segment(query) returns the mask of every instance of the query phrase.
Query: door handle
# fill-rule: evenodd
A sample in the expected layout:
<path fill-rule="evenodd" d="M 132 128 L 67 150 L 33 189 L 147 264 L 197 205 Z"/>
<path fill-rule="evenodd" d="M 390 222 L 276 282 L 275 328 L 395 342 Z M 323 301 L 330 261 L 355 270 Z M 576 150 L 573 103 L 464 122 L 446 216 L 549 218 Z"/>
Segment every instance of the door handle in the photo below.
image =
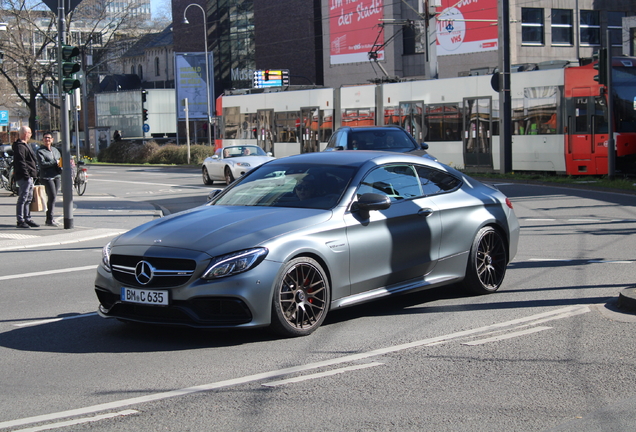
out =
<path fill-rule="evenodd" d="M 429 208 L 419 209 L 418 214 L 420 216 L 427 217 L 431 215 L 433 213 L 433 209 Z"/>

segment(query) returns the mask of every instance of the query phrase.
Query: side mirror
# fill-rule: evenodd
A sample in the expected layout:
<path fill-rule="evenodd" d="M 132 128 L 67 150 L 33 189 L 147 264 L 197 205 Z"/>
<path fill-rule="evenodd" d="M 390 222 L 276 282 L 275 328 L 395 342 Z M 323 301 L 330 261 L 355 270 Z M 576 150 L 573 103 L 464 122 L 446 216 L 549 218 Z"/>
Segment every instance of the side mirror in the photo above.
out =
<path fill-rule="evenodd" d="M 219 156 L 215 154 L 211 157 L 214 159 L 219 159 Z"/>
<path fill-rule="evenodd" d="M 354 203 L 352 207 L 352 212 L 359 212 L 364 218 L 368 218 L 370 211 L 375 211 L 387 209 L 391 206 L 391 202 L 389 197 L 385 195 L 373 193 L 365 193 L 358 198 L 357 202 Z"/>
<path fill-rule="evenodd" d="M 223 191 L 223 189 L 216 189 L 214 190 L 213 190 L 208 194 L 207 201 L 208 202 L 212 201 L 213 199 Z"/>
<path fill-rule="evenodd" d="M 267 156 L 273 157 L 273 156 L 272 152 L 267 152 Z"/>
<path fill-rule="evenodd" d="M 423 150 L 427 150 L 429 149 L 429 145 L 426 143 L 422 142 L 421 144 L 420 142 L 420 145 Z"/>

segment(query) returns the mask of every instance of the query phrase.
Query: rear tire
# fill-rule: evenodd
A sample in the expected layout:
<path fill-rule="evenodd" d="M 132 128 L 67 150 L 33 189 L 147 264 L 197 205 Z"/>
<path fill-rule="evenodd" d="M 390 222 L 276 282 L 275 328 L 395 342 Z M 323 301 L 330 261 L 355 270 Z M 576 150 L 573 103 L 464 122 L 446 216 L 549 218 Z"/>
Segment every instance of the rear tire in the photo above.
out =
<path fill-rule="evenodd" d="M 206 185 L 213 185 L 214 181 L 210 179 L 209 174 L 209 173 L 206 167 L 204 166 L 202 169 L 202 175 L 203 183 Z"/>
<path fill-rule="evenodd" d="M 502 283 L 506 272 L 507 262 L 507 247 L 504 239 L 500 233 L 492 227 L 487 226 L 480 229 L 475 238 L 472 245 L 467 266 L 465 279 L 462 283 L 463 287 L 473 293 L 478 294 L 487 294 L 492 293 L 498 290 Z"/>
<path fill-rule="evenodd" d="M 325 272 L 317 261 L 308 257 L 299 257 L 288 262 L 283 268 L 275 283 L 272 304 L 272 330 L 285 337 L 307 336 L 316 330 L 323 322 L 328 312 L 330 301 L 330 286 Z"/>

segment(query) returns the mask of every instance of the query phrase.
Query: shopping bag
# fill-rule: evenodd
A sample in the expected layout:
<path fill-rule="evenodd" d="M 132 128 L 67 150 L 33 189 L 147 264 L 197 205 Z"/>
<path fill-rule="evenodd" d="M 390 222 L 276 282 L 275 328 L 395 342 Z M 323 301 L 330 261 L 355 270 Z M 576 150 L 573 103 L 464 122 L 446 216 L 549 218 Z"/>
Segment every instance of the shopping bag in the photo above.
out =
<path fill-rule="evenodd" d="M 35 185 L 33 191 L 33 198 L 30 205 L 30 212 L 41 212 L 47 210 L 47 194 L 46 196 L 45 186 L 41 185 Z"/>

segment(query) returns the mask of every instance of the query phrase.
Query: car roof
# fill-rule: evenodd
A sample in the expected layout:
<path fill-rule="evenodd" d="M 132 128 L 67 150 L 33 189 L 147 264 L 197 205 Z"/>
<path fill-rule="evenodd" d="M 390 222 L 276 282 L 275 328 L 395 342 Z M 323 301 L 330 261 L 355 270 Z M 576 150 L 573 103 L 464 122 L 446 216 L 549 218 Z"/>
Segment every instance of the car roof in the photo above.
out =
<path fill-rule="evenodd" d="M 375 164 L 395 163 L 402 162 L 408 163 L 429 164 L 430 161 L 421 157 L 402 153 L 378 151 L 352 150 L 340 150 L 336 151 L 308 153 L 281 158 L 269 163 L 283 164 L 290 163 L 301 163 L 340 166 L 342 165 L 359 167 L 372 160 Z"/>
<path fill-rule="evenodd" d="M 344 126 L 338 129 L 339 130 L 349 129 L 350 130 L 379 130 L 394 129 L 404 131 L 406 132 L 403 128 L 397 125 L 393 125 L 367 126 L 362 125 L 364 126 Z"/>

